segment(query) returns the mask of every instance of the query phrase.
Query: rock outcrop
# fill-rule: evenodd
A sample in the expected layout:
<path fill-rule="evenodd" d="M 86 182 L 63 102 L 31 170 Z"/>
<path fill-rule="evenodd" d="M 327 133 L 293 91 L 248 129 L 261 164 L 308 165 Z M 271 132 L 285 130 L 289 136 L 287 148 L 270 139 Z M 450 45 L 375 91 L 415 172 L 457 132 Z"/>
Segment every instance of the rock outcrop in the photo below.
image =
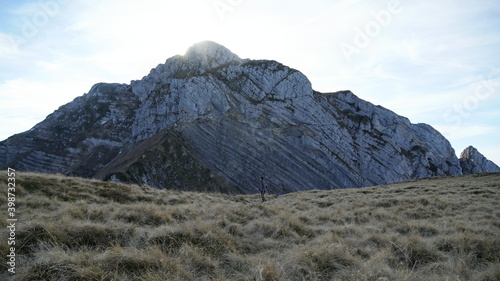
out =
<path fill-rule="evenodd" d="M 360 187 L 394 182 L 412 178 L 446 175 L 460 175 L 463 170 L 449 142 L 437 131 L 427 124 L 415 124 L 391 111 L 358 98 L 350 91 L 320 93 L 313 90 L 310 81 L 300 72 L 275 61 L 241 59 L 224 47 L 212 42 L 202 42 L 190 48 L 184 56 L 176 56 L 159 65 L 143 78 L 128 85 L 118 84 L 96 84 L 87 94 L 60 108 L 29 131 L 14 136 L 0 143 L 0 169 L 9 166 L 26 171 L 58 172 L 68 174 L 150 184 L 157 187 L 197 190 L 213 190 L 231 192 L 254 192 L 260 175 L 266 175 L 273 193 L 282 193 L 300 190 Z"/>
<path fill-rule="evenodd" d="M 463 174 L 484 173 L 496 172 L 500 172 L 500 167 L 488 159 L 475 148 L 472 146 L 468 146 L 460 155 L 460 163 L 462 168 Z"/>
<path fill-rule="evenodd" d="M 88 94 L 84 95 L 61 107 L 29 131 L 15 135 L 0 143 L 0 168 L 11 166 L 18 170 L 54 173 L 72 174 L 87 177 L 91 177 L 111 160 L 127 145 L 127 141 L 130 137 L 132 124 L 135 117 L 135 113 L 140 103 L 138 97 L 132 91 L 130 85 L 100 83 L 93 86 Z"/>

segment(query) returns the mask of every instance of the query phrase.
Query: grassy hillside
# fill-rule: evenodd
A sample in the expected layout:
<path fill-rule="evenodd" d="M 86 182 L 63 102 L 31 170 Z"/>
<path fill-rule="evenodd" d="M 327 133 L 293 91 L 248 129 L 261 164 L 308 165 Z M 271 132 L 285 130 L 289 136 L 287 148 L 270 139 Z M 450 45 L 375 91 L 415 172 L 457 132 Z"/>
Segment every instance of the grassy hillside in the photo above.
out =
<path fill-rule="evenodd" d="M 16 177 L 16 227 L 16 275 L 8 274 L 6 262 L 1 263 L 0 280 L 298 280 L 500 280 L 500 173 L 418 180 L 360 189 L 299 192 L 278 197 L 261 204 L 259 195 L 231 196 L 216 194 L 170 191 L 53 175 L 18 173 Z M 4 261 L 7 254 L 7 173 L 3 170 L 0 175 L 2 215 L 0 248 Z"/>

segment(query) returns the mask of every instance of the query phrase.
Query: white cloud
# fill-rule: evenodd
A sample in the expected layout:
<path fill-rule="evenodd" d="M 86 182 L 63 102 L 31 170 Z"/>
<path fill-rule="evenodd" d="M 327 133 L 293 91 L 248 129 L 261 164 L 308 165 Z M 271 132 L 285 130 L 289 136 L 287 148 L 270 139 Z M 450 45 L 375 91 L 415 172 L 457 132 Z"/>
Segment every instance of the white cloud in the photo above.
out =
<path fill-rule="evenodd" d="M 9 35 L 8 34 L 0 33 L 0 58 L 3 58 L 10 55 L 16 54 L 18 51 L 18 44 L 16 41 L 16 39 Z"/>

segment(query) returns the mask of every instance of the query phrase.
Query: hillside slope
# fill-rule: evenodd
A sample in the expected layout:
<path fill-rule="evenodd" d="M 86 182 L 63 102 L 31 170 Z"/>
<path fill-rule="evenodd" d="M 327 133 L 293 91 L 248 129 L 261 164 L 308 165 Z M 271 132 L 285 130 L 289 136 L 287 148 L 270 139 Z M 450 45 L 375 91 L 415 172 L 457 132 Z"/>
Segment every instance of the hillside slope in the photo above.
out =
<path fill-rule="evenodd" d="M 0 169 L 11 167 L 21 170 L 120 180 L 164 188 L 199 190 L 224 190 L 228 193 L 250 193 L 254 190 L 252 182 L 261 175 L 266 175 L 277 192 L 282 193 L 301 190 L 359 187 L 395 182 L 412 178 L 462 174 L 460 163 L 448 140 L 429 125 L 411 123 L 408 119 L 382 107 L 360 99 L 349 90 L 323 94 L 315 91 L 304 73 L 275 61 L 242 59 L 226 48 L 213 42 L 202 42 L 191 47 L 185 55 L 172 57 L 152 70 L 148 75 L 127 85 L 99 83 L 93 86 L 88 93 L 61 107 L 31 130 L 11 137 L 0 143 Z M 156 140 L 168 139 L 167 143 Z"/>
<path fill-rule="evenodd" d="M 500 174 L 482 174 L 414 180 L 388 185 L 357 189 L 297 192 L 278 197 L 270 196 L 268 202 L 260 203 L 258 195 L 227 196 L 219 194 L 172 191 L 54 175 L 21 173 L 16 174 L 16 207 L 18 222 L 16 229 L 16 275 L 7 274 L 6 262 L 1 264 L 1 280 L 295 280 L 500 280 Z M 7 206 L 6 171 L 0 173 L 0 205 Z M 1 220 L 0 236 L 9 236 L 6 220 Z M 2 254 L 8 252 L 7 242 L 0 244 Z"/>

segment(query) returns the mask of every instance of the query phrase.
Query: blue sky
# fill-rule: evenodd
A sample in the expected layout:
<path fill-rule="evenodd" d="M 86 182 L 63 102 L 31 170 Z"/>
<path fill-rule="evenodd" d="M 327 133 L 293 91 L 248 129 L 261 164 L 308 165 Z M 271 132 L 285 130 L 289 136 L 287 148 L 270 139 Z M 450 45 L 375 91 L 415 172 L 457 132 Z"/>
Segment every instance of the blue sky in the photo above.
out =
<path fill-rule="evenodd" d="M 123 0 L 60 0 L 14 1 L 0 0 L 0 136 L 2 140 L 13 134 L 28 130 L 62 105 L 87 92 L 93 84 L 100 82 L 128 83 L 149 73 L 150 69 L 174 55 L 183 54 L 192 44 L 205 40 L 217 41 L 243 58 L 276 60 L 301 71 L 310 79 L 316 91 L 327 92 L 349 89 L 361 98 L 380 105 L 408 118 L 414 123 L 428 123 L 449 139 L 458 154 L 469 145 L 473 145 L 489 159 L 500 165 L 500 1 L 471 1 L 347 0 L 343 1 L 323 0 L 298 1 L 230 0 L 139 1 Z"/>

